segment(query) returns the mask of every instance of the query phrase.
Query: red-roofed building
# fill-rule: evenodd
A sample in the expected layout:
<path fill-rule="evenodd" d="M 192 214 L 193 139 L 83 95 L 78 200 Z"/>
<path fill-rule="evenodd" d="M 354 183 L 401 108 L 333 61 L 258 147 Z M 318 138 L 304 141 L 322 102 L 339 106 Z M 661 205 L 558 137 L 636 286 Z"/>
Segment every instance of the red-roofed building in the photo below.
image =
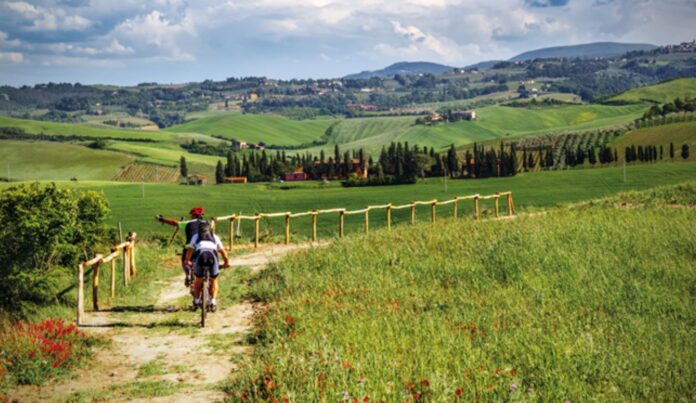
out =
<path fill-rule="evenodd" d="M 304 172 L 302 167 L 300 167 L 296 169 L 291 173 L 287 173 L 285 176 L 285 181 L 289 182 L 296 181 L 305 181 L 309 179 L 308 175 Z"/>

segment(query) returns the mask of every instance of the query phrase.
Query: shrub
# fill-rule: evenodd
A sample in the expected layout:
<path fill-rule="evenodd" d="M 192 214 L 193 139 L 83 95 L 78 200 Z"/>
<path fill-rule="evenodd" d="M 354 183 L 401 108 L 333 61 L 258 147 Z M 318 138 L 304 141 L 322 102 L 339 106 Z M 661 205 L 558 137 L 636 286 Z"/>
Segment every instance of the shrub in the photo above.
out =
<path fill-rule="evenodd" d="M 38 323 L 19 322 L 10 327 L 6 327 L 0 334 L 0 379 L 4 376 L 10 377 L 13 383 L 22 384 L 41 384 L 50 378 L 66 374 L 70 369 L 79 365 L 91 355 L 90 348 L 99 340 L 78 330 L 74 324 L 67 325 L 64 321 L 51 319 Z"/>
<path fill-rule="evenodd" d="M 0 276 L 3 280 L 0 284 L 0 308 L 16 319 L 25 316 L 31 308 L 55 300 L 56 290 L 62 277 L 70 273 L 84 254 L 92 255 L 100 244 L 114 238 L 104 223 L 109 210 L 104 196 L 95 192 L 79 192 L 69 189 L 59 189 L 53 184 L 45 185 L 35 184 L 9 187 L 0 194 L 0 238 L 11 241 L 10 247 L 0 248 Z"/>

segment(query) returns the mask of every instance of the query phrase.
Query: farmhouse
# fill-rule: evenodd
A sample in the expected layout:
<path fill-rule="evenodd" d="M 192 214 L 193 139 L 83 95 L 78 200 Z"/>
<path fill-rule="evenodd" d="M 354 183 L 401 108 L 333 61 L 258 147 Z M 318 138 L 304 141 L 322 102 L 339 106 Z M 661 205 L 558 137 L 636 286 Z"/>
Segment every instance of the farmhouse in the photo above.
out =
<path fill-rule="evenodd" d="M 455 111 L 451 113 L 451 117 L 450 119 L 454 121 L 461 120 L 475 120 L 476 118 L 476 112 L 474 111 Z"/>
<path fill-rule="evenodd" d="M 433 112 L 426 117 L 426 121 L 429 123 L 432 123 L 437 121 L 441 121 L 443 120 L 442 116 L 438 113 L 437 112 Z"/>
<path fill-rule="evenodd" d="M 232 148 L 239 150 L 248 148 L 248 146 L 246 142 L 242 140 L 237 140 L 233 139 L 232 142 Z"/>
<path fill-rule="evenodd" d="M 239 177 L 225 177 L 224 179 L 224 183 L 229 183 L 236 184 L 240 183 L 242 184 L 246 184 L 248 181 L 246 176 L 241 176 Z"/>
<path fill-rule="evenodd" d="M 197 185 L 201 186 L 207 184 L 207 177 L 203 175 L 197 174 L 192 174 L 183 179 L 182 178 L 182 183 L 188 185 Z"/>
<path fill-rule="evenodd" d="M 302 167 L 300 167 L 295 169 L 292 173 L 287 173 L 285 176 L 285 181 L 289 182 L 298 181 L 304 181 L 308 180 L 309 176 L 304 172 Z"/>

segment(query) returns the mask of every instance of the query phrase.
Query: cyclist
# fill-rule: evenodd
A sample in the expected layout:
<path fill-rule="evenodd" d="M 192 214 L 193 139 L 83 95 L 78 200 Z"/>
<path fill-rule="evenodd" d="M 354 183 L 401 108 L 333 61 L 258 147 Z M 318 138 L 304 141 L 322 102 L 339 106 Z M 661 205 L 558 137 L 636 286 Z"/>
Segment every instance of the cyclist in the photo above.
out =
<path fill-rule="evenodd" d="M 159 222 L 179 228 L 184 228 L 186 240 L 185 244 L 183 245 L 181 262 L 185 275 L 185 286 L 190 287 L 193 281 L 193 276 L 191 272 L 191 266 L 186 265 L 186 254 L 187 248 L 190 243 L 193 236 L 199 232 L 199 227 L 201 223 L 206 223 L 203 217 L 205 213 L 204 207 L 199 206 L 195 206 L 189 212 L 192 221 L 184 222 L 180 222 L 174 219 L 166 218 L 161 215 L 157 215 L 156 218 Z"/>
<path fill-rule="evenodd" d="M 219 270 L 218 253 L 221 254 L 224 260 L 223 269 L 229 267 L 229 257 L 219 237 L 213 233 L 210 224 L 206 222 L 202 222 L 199 226 L 199 232 L 193 236 L 187 249 L 185 262 L 187 266 L 193 267 L 193 271 L 196 277 L 194 284 L 194 295 L 193 308 L 195 309 L 200 305 L 201 293 L 205 274 L 204 270 L 210 270 L 210 276 L 209 295 L 211 296 L 210 303 L 210 308 L 213 312 L 217 309 L 216 299 L 218 288 L 218 280 Z M 190 261 L 196 253 L 195 262 Z"/>

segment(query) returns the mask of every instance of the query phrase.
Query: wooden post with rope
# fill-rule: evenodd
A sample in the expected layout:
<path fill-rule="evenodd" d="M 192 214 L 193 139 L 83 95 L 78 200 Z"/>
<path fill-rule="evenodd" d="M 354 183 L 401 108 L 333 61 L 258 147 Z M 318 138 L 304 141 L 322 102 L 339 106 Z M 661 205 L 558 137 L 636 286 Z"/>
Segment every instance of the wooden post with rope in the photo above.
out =
<path fill-rule="evenodd" d="M 509 192 L 508 191 L 507 196 L 508 212 L 508 216 L 512 216 L 513 214 L 512 194 L 513 193 Z"/>
<path fill-rule="evenodd" d="M 341 210 L 339 213 L 339 238 L 343 238 L 344 234 L 344 222 L 345 210 Z"/>
<path fill-rule="evenodd" d="M 455 220 L 458 218 L 458 197 L 456 196 L 454 197 L 453 210 L 453 216 Z"/>
<path fill-rule="evenodd" d="M 386 208 L 387 220 L 387 226 L 388 230 L 391 230 L 391 215 L 392 205 L 393 204 L 389 203 Z"/>
<path fill-rule="evenodd" d="M 411 222 L 412 225 L 415 224 L 416 208 L 416 206 L 414 202 L 411 202 L 410 214 Z"/>
<path fill-rule="evenodd" d="M 479 195 L 475 195 L 474 198 L 474 217 L 475 219 L 479 219 Z"/>
<path fill-rule="evenodd" d="M 103 256 L 100 254 L 95 255 L 98 260 L 93 267 L 92 280 L 92 295 L 93 309 L 95 312 L 99 311 L 99 300 L 98 295 L 99 279 L 101 260 Z"/>
<path fill-rule="evenodd" d="M 137 276 L 137 269 L 135 256 L 136 244 L 136 238 L 137 234 L 135 232 L 131 232 L 128 237 L 130 244 L 129 252 L 130 254 L 130 273 L 133 278 L 136 274 Z"/>
<path fill-rule="evenodd" d="M 319 211 L 315 210 L 312 213 L 312 242 L 316 242 L 317 240 L 317 224 L 318 212 Z"/>
<path fill-rule="evenodd" d="M 499 218 L 499 202 L 500 194 L 498 193 L 496 193 L 495 202 L 495 217 L 498 218 Z"/>
<path fill-rule="evenodd" d="M 285 236 L 284 243 L 285 245 L 289 245 L 290 239 L 290 227 L 291 213 L 286 211 L 285 216 Z"/>
<path fill-rule="evenodd" d="M 126 242 L 126 244 L 123 249 L 124 252 L 123 257 L 123 268 L 124 286 L 126 286 L 127 288 L 130 278 L 130 251 L 129 253 L 130 244 Z"/>
<path fill-rule="evenodd" d="M 236 219 L 236 215 L 233 214 L 229 221 L 229 239 L 228 250 L 232 250 L 233 249 L 234 237 L 234 224 Z"/>
<path fill-rule="evenodd" d="M 82 319 L 84 315 L 84 266 L 82 262 L 78 266 L 78 273 L 77 296 L 77 312 L 76 323 L 79 327 L 82 323 Z"/>
<path fill-rule="evenodd" d="M 436 219 L 436 212 L 437 200 L 434 200 L 431 205 L 431 223 L 434 223 Z"/>
<path fill-rule="evenodd" d="M 364 230 L 365 234 L 368 234 L 369 230 L 369 206 L 366 206 L 365 210 L 364 223 Z"/>
<path fill-rule="evenodd" d="M 115 258 L 112 258 L 110 263 L 111 263 L 110 287 L 110 295 L 112 299 L 115 298 L 116 282 L 116 263 Z M 112 255 L 113 254 L 118 252 L 118 248 L 111 248 Z"/>
<path fill-rule="evenodd" d="M 259 213 L 257 213 L 255 217 L 254 230 L 254 248 L 258 248 L 259 242 L 260 217 L 261 218 Z"/>

